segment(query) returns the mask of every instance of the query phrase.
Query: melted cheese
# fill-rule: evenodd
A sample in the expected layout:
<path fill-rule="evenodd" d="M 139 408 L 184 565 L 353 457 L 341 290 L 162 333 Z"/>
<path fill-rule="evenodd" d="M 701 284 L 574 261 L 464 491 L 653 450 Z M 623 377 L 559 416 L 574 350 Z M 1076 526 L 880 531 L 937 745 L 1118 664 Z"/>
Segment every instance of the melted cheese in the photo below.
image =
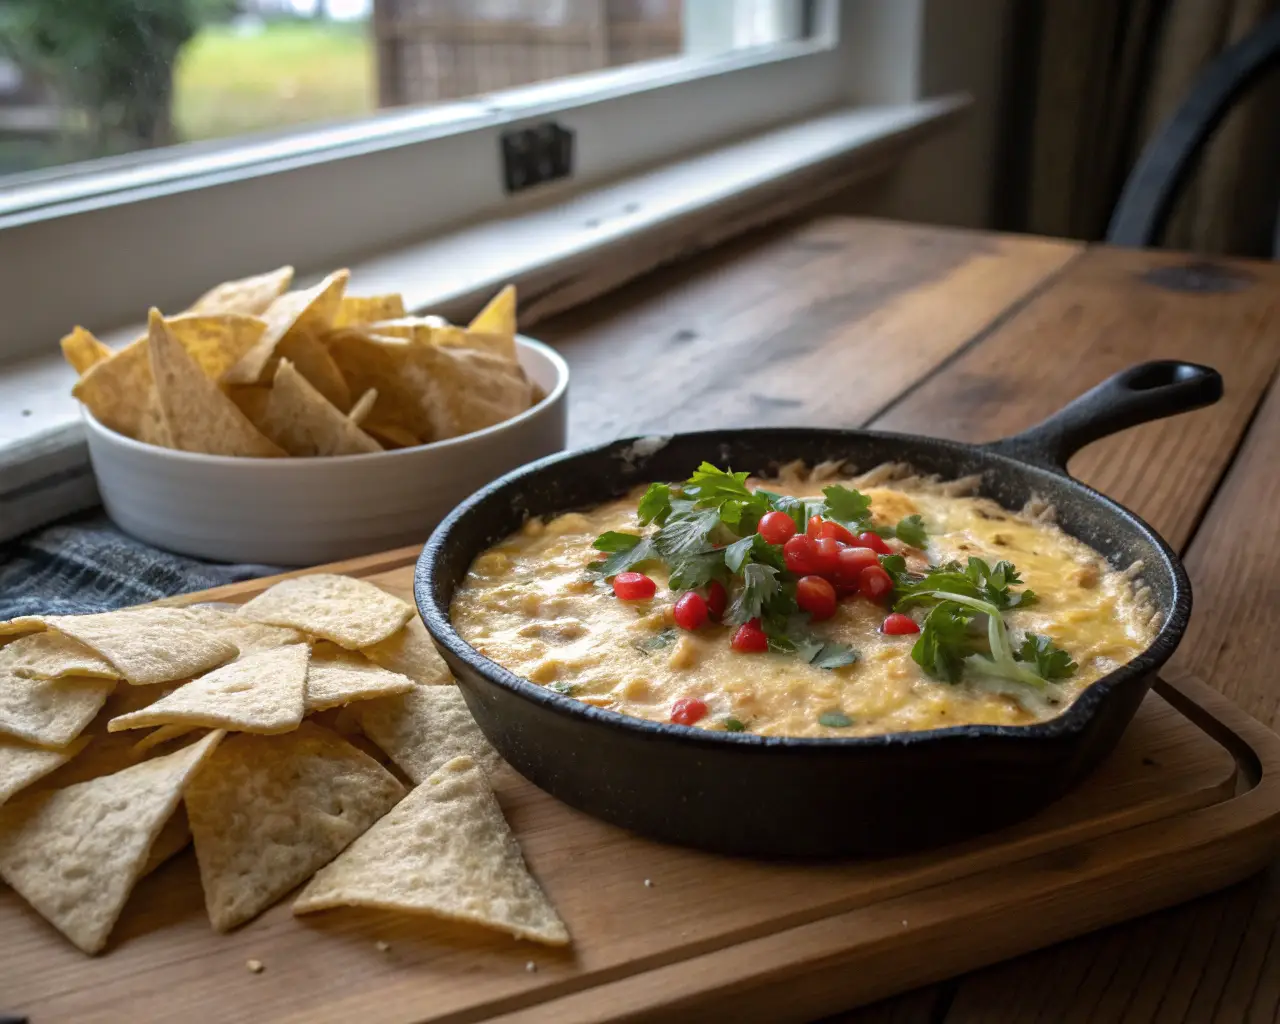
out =
<path fill-rule="evenodd" d="M 674 599 L 660 565 L 645 570 L 658 584 L 658 594 L 649 601 L 625 602 L 583 567 L 601 557 L 591 542 L 606 530 L 642 533 L 635 511 L 642 488 L 628 498 L 544 522 L 531 519 L 523 529 L 478 557 L 454 599 L 450 616 L 459 633 L 481 653 L 526 678 L 595 705 L 655 721 L 669 721 L 672 703 L 682 697 L 700 698 L 710 709 L 698 726 L 720 730 L 732 718 L 759 734 L 789 736 L 870 735 L 974 723 L 1029 724 L 1061 712 L 1087 685 L 1141 653 L 1153 635 L 1152 612 L 1138 600 L 1128 577 L 1109 568 L 1100 555 L 1049 523 L 1006 511 L 988 499 L 952 496 L 939 487 L 922 484 L 862 488 L 878 521 L 891 522 L 918 511 L 928 527 L 928 558 L 933 563 L 977 557 L 1011 560 L 1040 599 L 1030 608 L 1013 610 L 1005 616 L 1013 636 L 1029 631 L 1048 635 L 1078 663 L 1078 671 L 1055 690 L 1054 706 L 1025 704 L 967 681 L 955 685 L 930 679 L 909 656 L 915 636 L 886 636 L 878 631 L 886 610 L 864 599 L 842 600 L 834 618 L 813 627 L 816 633 L 851 645 L 862 654 L 858 663 L 832 670 L 818 669 L 784 653 L 740 654 L 730 650 L 731 628 L 710 623 L 695 633 L 672 629 Z M 797 496 L 815 496 L 832 481 L 790 471 L 775 487 Z M 839 710 L 853 720 L 848 728 L 829 728 L 818 723 L 821 713 Z"/>

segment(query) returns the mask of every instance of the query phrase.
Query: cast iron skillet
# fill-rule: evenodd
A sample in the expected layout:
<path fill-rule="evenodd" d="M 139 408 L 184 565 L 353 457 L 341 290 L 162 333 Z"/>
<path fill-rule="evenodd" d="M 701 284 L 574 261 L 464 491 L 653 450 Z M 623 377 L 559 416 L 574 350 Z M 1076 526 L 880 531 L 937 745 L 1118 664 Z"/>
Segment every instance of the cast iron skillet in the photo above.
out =
<path fill-rule="evenodd" d="M 1117 374 L 1027 432 L 984 446 L 914 436 L 854 430 L 784 428 L 727 430 L 675 435 L 664 442 L 624 440 L 540 460 L 500 478 L 459 505 L 433 533 L 418 563 L 414 585 L 418 607 L 451 668 L 481 729 L 506 760 L 532 782 L 575 808 L 652 837 L 719 852 L 763 856 L 883 855 L 952 841 L 1025 817 L 1064 793 L 1109 754 L 1187 626 L 1192 601 L 1188 580 L 1173 550 L 1138 516 L 1066 475 L 1066 461 L 1080 447 L 1123 428 L 1211 404 L 1222 396 L 1222 379 L 1215 370 L 1194 364 L 1167 361 L 1142 364 Z M 591 507 L 645 482 L 684 480 L 702 460 L 760 473 L 797 458 L 813 463 L 843 458 L 862 471 L 887 461 L 907 461 L 920 471 L 952 478 L 981 473 L 984 493 L 1011 510 L 1037 495 L 1055 505 L 1061 526 L 1124 568 L 1138 560 L 1165 621 L 1152 645 L 1136 659 L 1093 684 L 1062 716 L 1035 726 L 969 726 L 851 739 L 771 738 L 650 722 L 589 706 L 527 681 L 477 653 L 449 625 L 449 602 L 475 556 L 532 517 Z"/>

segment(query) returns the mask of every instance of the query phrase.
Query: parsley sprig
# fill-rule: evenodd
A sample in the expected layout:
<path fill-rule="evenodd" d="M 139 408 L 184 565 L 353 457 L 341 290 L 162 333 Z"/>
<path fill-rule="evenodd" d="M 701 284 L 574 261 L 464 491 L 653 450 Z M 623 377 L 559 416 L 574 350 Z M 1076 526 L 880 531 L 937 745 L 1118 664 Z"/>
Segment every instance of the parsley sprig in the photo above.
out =
<path fill-rule="evenodd" d="M 931 677 L 956 684 L 967 671 L 1043 690 L 1049 682 L 1069 677 L 1077 667 L 1066 652 L 1056 647 L 1048 637 L 1028 634 L 1019 647 L 1012 644 L 1003 615 L 1006 610 L 1029 607 L 1037 599 L 1031 590 L 1013 591 L 1023 581 L 1012 562 L 1000 561 L 993 565 L 972 556 L 965 567 L 954 561 L 935 568 L 924 576 L 912 576 L 905 571 L 905 563 L 886 567 L 895 580 L 895 610 L 922 604 L 931 605 L 911 655 Z"/>

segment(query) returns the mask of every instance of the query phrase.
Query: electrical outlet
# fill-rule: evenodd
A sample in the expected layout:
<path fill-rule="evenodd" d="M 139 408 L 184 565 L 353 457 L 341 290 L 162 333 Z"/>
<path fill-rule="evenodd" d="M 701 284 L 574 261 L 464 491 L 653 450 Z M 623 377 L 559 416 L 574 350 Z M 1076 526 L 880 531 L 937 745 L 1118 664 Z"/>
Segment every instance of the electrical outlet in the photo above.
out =
<path fill-rule="evenodd" d="M 508 193 L 514 193 L 542 183 L 566 178 L 572 175 L 574 132 L 554 122 L 547 122 L 502 133 L 500 142 L 504 184 Z"/>

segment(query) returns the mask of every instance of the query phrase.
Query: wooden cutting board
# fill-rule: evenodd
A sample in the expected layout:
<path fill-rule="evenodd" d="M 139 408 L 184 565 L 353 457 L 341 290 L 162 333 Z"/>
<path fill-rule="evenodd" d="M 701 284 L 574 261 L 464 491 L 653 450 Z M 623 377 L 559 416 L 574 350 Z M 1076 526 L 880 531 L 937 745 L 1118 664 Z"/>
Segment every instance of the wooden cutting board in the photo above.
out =
<path fill-rule="evenodd" d="M 737 860 L 650 842 L 569 809 L 508 770 L 497 784 L 499 799 L 529 861 L 575 936 L 570 950 L 556 951 L 464 926 L 390 913 L 341 909 L 294 919 L 287 900 L 231 935 L 216 935 L 206 921 L 194 855 L 188 850 L 138 885 L 104 953 L 92 959 L 76 951 L 9 889 L 0 893 L 0 1012 L 27 1015 L 34 1024 L 60 1021 L 395 1022 L 663 1020 L 806 1021 L 1195 896 L 1242 878 L 1280 851 L 1280 740 L 1204 684 L 1184 680 L 1158 684 L 1111 759 L 1080 788 L 1033 819 L 975 842 L 900 859 L 813 864 Z M 411 601 L 414 548 L 326 567 L 370 579 Z M 274 581 L 262 580 L 184 597 L 181 602 L 245 600 Z"/>

